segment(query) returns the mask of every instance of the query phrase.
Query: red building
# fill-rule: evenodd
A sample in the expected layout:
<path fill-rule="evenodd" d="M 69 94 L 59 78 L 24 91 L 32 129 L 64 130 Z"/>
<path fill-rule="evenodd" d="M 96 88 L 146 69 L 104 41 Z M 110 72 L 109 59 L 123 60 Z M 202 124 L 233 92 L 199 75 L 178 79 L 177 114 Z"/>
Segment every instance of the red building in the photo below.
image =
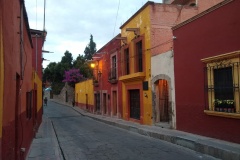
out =
<path fill-rule="evenodd" d="M 118 77 L 120 76 L 121 68 L 119 61 L 120 63 L 120 55 L 121 41 L 116 39 L 116 38 L 121 36 L 119 34 L 100 49 L 98 50 L 96 54 L 93 55 L 93 59 L 96 63 L 97 66 L 96 66 L 94 74 L 95 80 L 93 81 L 94 83 L 94 98 L 95 112 L 106 115 L 121 118 L 122 116 L 122 97 L 121 82 L 118 81 Z"/>
<path fill-rule="evenodd" d="M 40 82 L 40 78 L 36 81 L 37 74 L 32 66 L 33 50 L 33 46 L 31 34 L 28 22 L 27 12 L 26 11 L 24 1 L 20 0 L 0 0 L 0 160 L 14 160 L 25 159 L 31 143 L 41 121 L 41 115 L 39 115 L 39 120 L 37 120 L 37 110 L 41 108 L 41 100 L 36 97 L 34 100 L 34 95 L 35 95 L 33 82 L 37 81 Z M 35 88 L 36 92 L 41 92 L 40 88 L 43 87 L 39 85 Z"/>
<path fill-rule="evenodd" d="M 32 51 L 32 59 L 33 77 L 33 81 L 32 88 L 33 86 L 32 95 L 32 102 L 33 108 L 32 112 L 34 117 L 34 129 L 36 130 L 42 122 L 43 107 L 43 93 L 42 74 L 42 61 L 43 63 L 42 49 L 45 41 L 46 35 L 47 34 L 46 31 L 34 30 L 32 29 L 30 30 L 31 34 L 33 46 Z"/>
<path fill-rule="evenodd" d="M 226 0 L 218 4 L 190 19 L 173 27 L 173 34 L 176 38 L 174 41 L 174 66 L 175 76 L 176 98 L 176 126 L 178 130 L 229 141 L 233 142 L 240 143 L 240 128 L 239 126 L 240 120 L 240 49 L 239 36 L 240 38 L 240 22 L 239 18 L 240 12 L 239 8 L 240 4 L 240 0 Z"/>
<path fill-rule="evenodd" d="M 31 34 L 33 46 L 32 66 L 37 73 L 40 79 L 42 79 L 42 63 L 44 59 L 42 54 L 42 50 L 45 40 L 46 34 L 47 36 L 47 32 L 45 31 L 31 29 Z"/>

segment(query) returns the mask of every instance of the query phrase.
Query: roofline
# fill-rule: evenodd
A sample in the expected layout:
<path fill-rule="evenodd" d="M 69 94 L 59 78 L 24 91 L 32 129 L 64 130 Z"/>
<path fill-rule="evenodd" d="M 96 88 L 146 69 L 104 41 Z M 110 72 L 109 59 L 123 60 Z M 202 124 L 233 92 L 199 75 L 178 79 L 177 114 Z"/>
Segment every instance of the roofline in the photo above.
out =
<path fill-rule="evenodd" d="M 38 30 L 34 29 L 30 29 L 31 37 L 33 37 L 37 35 L 38 37 L 43 39 L 42 47 L 44 44 L 44 42 L 46 38 L 47 32 L 45 31 Z"/>
<path fill-rule="evenodd" d="M 33 47 L 33 45 L 31 36 L 29 23 L 26 9 L 25 5 L 25 1 L 24 0 L 20 0 L 20 3 L 24 4 L 23 5 L 23 14 L 26 25 L 27 30 L 28 34 L 28 36 L 32 49 Z"/>
<path fill-rule="evenodd" d="M 182 27 L 182 26 L 187 25 L 187 24 L 192 22 L 204 16 L 209 13 L 214 11 L 215 10 L 216 10 L 221 7 L 228 4 L 229 3 L 235 0 L 224 0 L 224 1 L 219 3 L 214 6 L 213 6 L 210 8 L 204 11 L 189 19 L 181 23 L 180 23 L 177 25 L 173 27 L 172 26 L 172 30 L 175 30 Z"/>
<path fill-rule="evenodd" d="M 100 52 L 102 50 L 104 50 L 102 49 L 108 45 L 108 44 L 114 40 L 115 40 L 116 37 L 121 36 L 120 32 L 118 35 L 117 35 L 112 39 L 108 42 L 102 47 L 93 54 L 98 54 L 98 52 Z"/>
<path fill-rule="evenodd" d="M 30 32 L 33 33 L 39 34 L 48 33 L 45 31 L 33 29 L 30 29 Z"/>
<path fill-rule="evenodd" d="M 151 1 L 146 2 L 135 14 L 134 14 L 122 25 L 120 26 L 120 30 L 121 29 L 129 22 L 137 15 L 144 9 L 149 5 L 155 4 L 155 2 Z"/>

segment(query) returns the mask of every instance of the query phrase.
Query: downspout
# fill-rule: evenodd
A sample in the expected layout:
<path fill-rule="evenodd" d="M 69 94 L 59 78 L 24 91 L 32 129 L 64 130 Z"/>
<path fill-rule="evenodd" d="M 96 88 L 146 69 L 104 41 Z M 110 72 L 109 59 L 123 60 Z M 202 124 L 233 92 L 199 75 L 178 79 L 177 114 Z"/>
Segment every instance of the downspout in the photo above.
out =
<path fill-rule="evenodd" d="M 22 81 L 24 77 L 24 73 L 23 69 L 24 71 L 23 67 L 24 69 L 23 64 L 23 21 L 24 17 L 23 12 L 23 3 L 21 3 L 20 10 L 20 76 Z"/>

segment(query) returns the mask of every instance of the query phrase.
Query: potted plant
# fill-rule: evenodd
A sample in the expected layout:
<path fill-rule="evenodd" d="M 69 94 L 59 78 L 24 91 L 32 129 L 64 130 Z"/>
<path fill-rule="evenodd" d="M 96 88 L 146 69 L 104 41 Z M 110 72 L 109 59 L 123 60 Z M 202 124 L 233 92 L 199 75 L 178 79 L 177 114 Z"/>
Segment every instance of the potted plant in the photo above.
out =
<path fill-rule="evenodd" d="M 221 106 L 220 108 L 222 101 L 218 99 L 215 99 L 214 101 L 214 105 L 215 111 L 220 111 L 220 110 Z"/>
<path fill-rule="evenodd" d="M 230 113 L 234 112 L 234 100 L 225 100 L 225 103 L 227 107 L 229 113 L 230 111 Z"/>
<path fill-rule="evenodd" d="M 214 103 L 215 111 L 226 112 L 233 112 L 234 110 L 234 100 L 225 100 L 215 99 Z"/>

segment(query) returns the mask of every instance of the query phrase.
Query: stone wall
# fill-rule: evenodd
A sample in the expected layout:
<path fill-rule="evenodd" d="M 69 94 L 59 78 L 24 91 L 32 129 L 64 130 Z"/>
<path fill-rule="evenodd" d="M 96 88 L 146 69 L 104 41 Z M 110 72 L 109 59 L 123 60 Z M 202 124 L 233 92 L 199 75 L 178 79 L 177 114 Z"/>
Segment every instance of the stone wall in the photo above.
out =
<path fill-rule="evenodd" d="M 53 99 L 63 103 L 72 105 L 73 100 L 75 95 L 74 94 L 74 88 L 70 86 L 66 83 L 65 84 L 65 85 L 61 91 L 59 95 L 53 95 Z"/>

